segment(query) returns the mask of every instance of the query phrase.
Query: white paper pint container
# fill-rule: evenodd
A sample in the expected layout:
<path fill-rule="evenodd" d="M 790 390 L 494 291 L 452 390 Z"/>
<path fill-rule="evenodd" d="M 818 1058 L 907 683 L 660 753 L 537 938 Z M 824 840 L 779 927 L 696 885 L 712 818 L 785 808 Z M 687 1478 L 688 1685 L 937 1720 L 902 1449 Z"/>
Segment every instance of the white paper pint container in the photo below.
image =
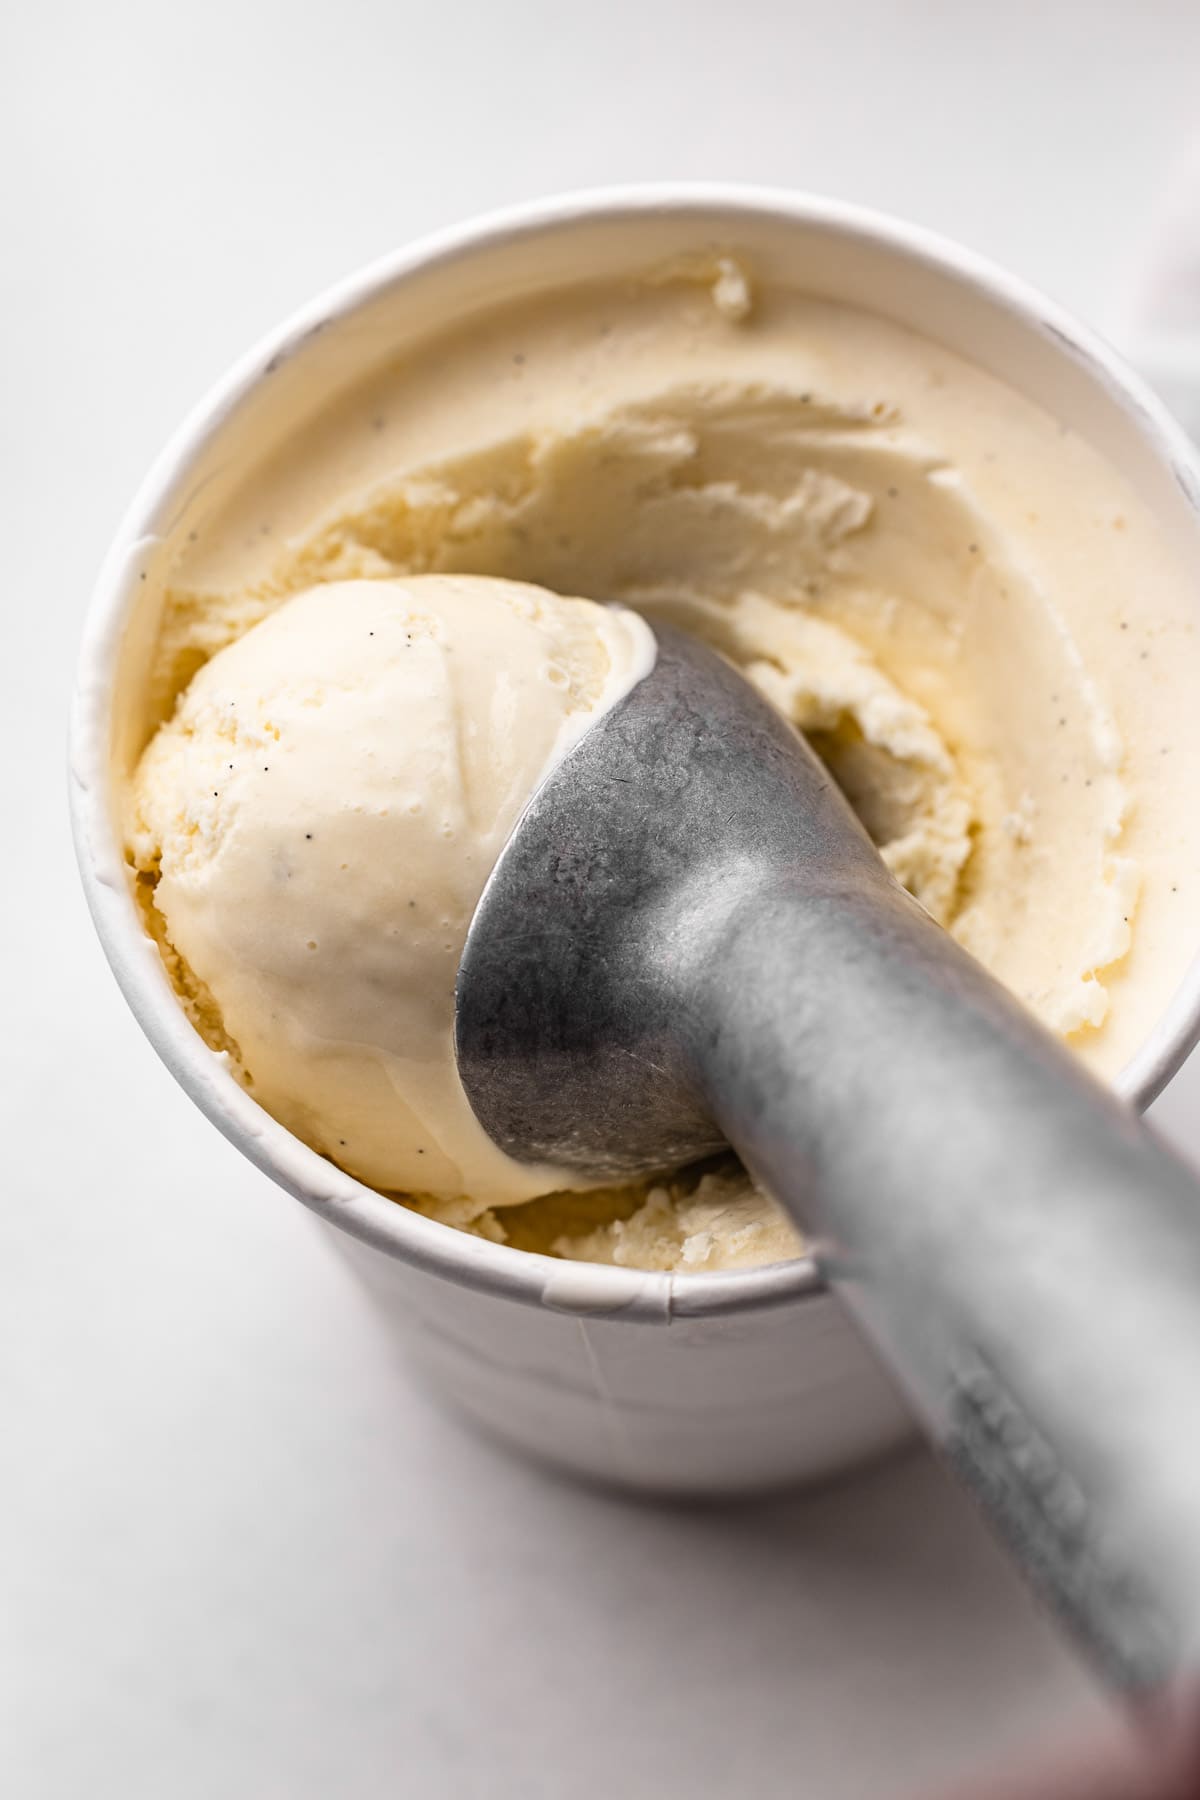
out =
<path fill-rule="evenodd" d="M 335 393 L 454 321 L 580 280 L 630 277 L 673 256 L 712 247 L 745 255 L 761 285 L 777 283 L 869 309 L 935 339 L 1035 400 L 1099 449 L 1131 483 L 1200 580 L 1200 481 L 1189 445 L 1148 391 L 1103 344 L 1032 290 L 959 248 L 898 223 L 838 204 L 782 192 L 702 186 L 594 192 L 509 211 L 423 241 L 364 271 L 293 318 L 241 363 L 187 421 L 157 463 L 129 511 L 99 578 L 81 656 L 72 727 L 72 809 L 82 875 L 99 936 L 128 1001 L 160 1055 L 208 1117 L 263 1171 L 346 1235 L 339 1240 L 437 1393 L 480 1426 L 532 1455 L 585 1476 L 646 1492 L 719 1495 L 826 1477 L 885 1451 L 907 1436 L 909 1420 L 891 1385 L 807 1260 L 724 1275 L 654 1274 L 556 1261 L 473 1238 L 427 1220 L 345 1175 L 277 1125 L 238 1084 L 188 1024 L 137 914 L 116 818 L 117 791 L 144 739 L 143 689 L 161 605 L 162 577 L 188 532 L 201 527 L 256 462 L 291 435 Z M 1146 1105 L 1177 1067 L 1200 1031 L 1200 971 L 1194 967 L 1117 1085 L 1130 1100 Z"/>

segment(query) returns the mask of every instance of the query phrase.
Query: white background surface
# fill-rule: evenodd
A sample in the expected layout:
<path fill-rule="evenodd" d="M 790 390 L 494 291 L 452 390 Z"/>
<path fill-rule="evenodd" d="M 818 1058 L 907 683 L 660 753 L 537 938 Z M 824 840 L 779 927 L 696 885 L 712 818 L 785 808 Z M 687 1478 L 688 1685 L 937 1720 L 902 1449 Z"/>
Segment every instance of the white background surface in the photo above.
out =
<path fill-rule="evenodd" d="M 1143 217 L 1194 108 L 1200 70 L 1200 11 L 1193 4 L 843 0 L 613 0 L 589 10 L 538 0 L 96 6 L 5 7 L 0 32 L 0 516 L 4 547 L 3 1122 L 7 1168 L 0 1227 L 0 1781 L 13 1800 L 347 1800 L 740 1796 L 892 1800 L 1088 1705 L 1087 1690 L 944 1481 L 921 1457 L 842 1490 L 733 1512 L 642 1510 L 553 1483 L 461 1433 L 414 1390 L 319 1226 L 236 1156 L 175 1089 L 127 1016 L 88 927 L 67 843 L 62 743 L 71 666 L 87 592 L 110 531 L 146 464 L 187 406 L 275 318 L 364 259 L 475 210 L 556 188 L 654 176 L 741 178 L 810 187 L 900 211 L 995 254 L 1095 320 L 1136 252 Z M 1200 1150 L 1194 1063 L 1158 1110 L 1167 1126 Z"/>

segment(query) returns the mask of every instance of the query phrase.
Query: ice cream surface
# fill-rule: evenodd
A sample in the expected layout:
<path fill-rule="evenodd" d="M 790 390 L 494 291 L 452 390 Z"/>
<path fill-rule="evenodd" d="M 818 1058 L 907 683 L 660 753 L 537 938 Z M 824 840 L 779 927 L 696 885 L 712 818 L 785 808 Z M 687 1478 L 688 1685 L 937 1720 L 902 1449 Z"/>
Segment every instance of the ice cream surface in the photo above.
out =
<path fill-rule="evenodd" d="M 718 1269 L 774 1260 L 798 1247 L 790 1228 L 735 1168 L 700 1171 L 636 1193 L 547 1194 L 547 1173 L 502 1171 L 466 1111 L 428 1098 L 446 1072 L 450 1021 L 429 1004 L 434 967 L 444 1000 L 471 905 L 531 783 L 561 742 L 629 679 L 637 651 L 623 614 L 588 608 L 622 638 L 600 658 L 589 629 L 571 637 L 576 657 L 548 647 L 583 594 L 684 626 L 717 645 L 813 740 L 898 876 L 947 928 L 1102 1074 L 1117 1071 L 1164 1008 L 1193 950 L 1187 923 L 1200 901 L 1200 831 L 1178 798 L 1200 774 L 1195 598 L 1138 498 L 1093 449 L 1032 403 L 946 350 L 872 315 L 755 283 L 753 271 L 722 255 L 650 272 L 643 283 L 581 287 L 481 314 L 333 400 L 201 522 L 166 569 L 147 701 L 149 746 L 129 786 L 128 852 L 176 983 L 212 1045 L 233 1055 L 256 1096 L 292 1129 L 349 1170 L 446 1220 L 529 1249 L 635 1266 Z M 452 575 L 445 592 L 474 597 L 454 628 L 455 651 L 478 672 L 452 692 L 438 625 L 400 654 L 409 616 Z M 220 782 L 221 701 L 233 695 L 258 721 Z M 451 808 L 447 772 L 451 714 L 478 736 Z M 377 612 L 396 664 L 381 688 L 359 623 Z M 537 649 L 504 624 L 516 591 L 537 616 Z M 545 594 L 463 582 L 469 576 L 536 584 Z M 292 746 L 286 790 L 267 744 Z M 280 1024 L 279 994 L 306 1015 Z M 455 837 L 436 835 L 455 807 Z"/>

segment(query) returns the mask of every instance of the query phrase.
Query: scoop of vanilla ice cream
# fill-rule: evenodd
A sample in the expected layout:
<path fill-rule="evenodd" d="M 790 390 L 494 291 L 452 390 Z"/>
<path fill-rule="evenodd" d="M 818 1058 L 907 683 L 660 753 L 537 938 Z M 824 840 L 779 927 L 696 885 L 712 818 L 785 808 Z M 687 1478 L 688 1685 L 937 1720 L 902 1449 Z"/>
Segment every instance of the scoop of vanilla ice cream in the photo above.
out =
<path fill-rule="evenodd" d="M 143 754 L 130 794 L 127 839 L 150 921 L 196 1022 L 268 1111 L 318 1150 L 375 1187 L 446 1199 L 479 1195 L 482 1205 L 511 1203 L 571 1182 L 560 1171 L 518 1165 L 498 1151 L 477 1124 L 458 1079 L 453 1048 L 454 983 L 465 936 L 480 893 L 522 808 L 549 767 L 653 665 L 654 636 L 637 615 L 513 582 L 464 575 L 335 582 L 299 593 L 204 664 Z"/>

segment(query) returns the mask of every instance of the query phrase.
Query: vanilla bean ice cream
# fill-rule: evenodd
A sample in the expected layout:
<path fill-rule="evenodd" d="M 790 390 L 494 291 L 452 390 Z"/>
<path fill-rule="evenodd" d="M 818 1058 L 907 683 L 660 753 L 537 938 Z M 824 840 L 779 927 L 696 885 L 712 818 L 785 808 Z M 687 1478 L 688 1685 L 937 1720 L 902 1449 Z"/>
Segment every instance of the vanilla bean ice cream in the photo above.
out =
<path fill-rule="evenodd" d="M 336 399 L 207 518 L 164 575 L 144 750 L 127 792 L 126 844 L 147 920 L 194 1025 L 266 1108 L 322 1154 L 409 1205 L 517 1247 L 651 1268 L 729 1269 L 794 1254 L 795 1233 L 731 1160 L 647 1188 L 575 1193 L 560 1172 L 514 1165 L 483 1136 L 457 1083 L 452 1044 L 454 974 L 474 905 L 504 840 L 545 769 L 651 665 L 656 620 L 682 625 L 719 647 L 815 743 L 897 875 L 934 916 L 1102 1074 L 1120 1068 L 1183 975 L 1200 888 L 1200 826 L 1180 797 L 1200 775 L 1199 660 L 1190 590 L 1137 498 L 1093 450 L 1034 405 L 944 349 L 867 313 L 756 285 L 753 271 L 724 255 L 653 270 L 640 285 L 584 287 L 480 315 Z"/>
<path fill-rule="evenodd" d="M 156 874 L 153 905 L 176 980 L 202 1032 L 225 1045 L 264 1106 L 294 1131 L 365 1181 L 392 1190 L 518 1202 L 555 1186 L 554 1172 L 522 1167 L 496 1149 L 476 1121 L 456 1076 L 452 1027 L 455 972 L 477 899 L 522 808 L 548 767 L 653 664 L 653 634 L 638 616 L 516 583 L 455 575 L 321 584 L 294 597 L 202 667 L 145 753 L 134 792 L 128 835 L 135 861 Z"/>

